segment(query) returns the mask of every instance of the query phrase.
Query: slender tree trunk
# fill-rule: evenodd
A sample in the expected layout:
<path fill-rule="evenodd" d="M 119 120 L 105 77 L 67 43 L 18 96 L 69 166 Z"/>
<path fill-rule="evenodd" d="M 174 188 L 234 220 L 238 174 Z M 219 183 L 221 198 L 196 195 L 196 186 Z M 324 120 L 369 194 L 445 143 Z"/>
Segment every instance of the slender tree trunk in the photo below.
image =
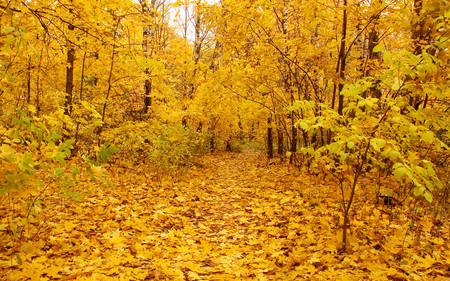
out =
<path fill-rule="evenodd" d="M 285 45 L 281 60 L 282 77 L 283 89 L 286 94 L 287 94 L 291 101 L 291 106 L 295 100 L 293 90 L 292 92 L 291 83 L 290 66 L 288 61 L 285 59 L 288 55 L 289 48 Z M 297 150 L 297 129 L 295 126 L 294 115 L 294 111 L 291 114 L 291 130 L 292 134 L 290 150 L 291 154 L 289 161 L 290 164 L 292 164 L 294 155 Z M 288 35 L 287 23 L 288 8 L 289 0 L 284 0 L 284 6 L 282 10 L 282 22 L 281 24 L 282 28 L 282 32 L 286 43 L 287 43 Z"/>
<path fill-rule="evenodd" d="M 283 132 L 281 126 L 276 126 L 278 127 L 277 129 L 278 151 L 277 151 L 279 156 L 281 160 L 281 162 L 284 162 L 285 157 L 284 146 L 284 139 Z"/>
<path fill-rule="evenodd" d="M 216 39 L 212 60 L 210 65 L 210 69 L 213 73 L 219 70 L 219 62 L 216 62 L 220 56 L 221 55 L 222 43 L 217 39 Z"/>
<path fill-rule="evenodd" d="M 273 143 L 272 126 L 272 117 L 269 117 L 267 122 L 268 126 L 267 133 L 268 153 L 268 158 L 270 158 L 270 159 L 274 157 L 273 151 Z"/>
<path fill-rule="evenodd" d="M 340 81 L 338 85 L 339 97 L 338 110 L 338 112 L 341 116 L 343 113 L 344 101 L 344 97 L 341 93 L 343 89 L 344 85 L 345 76 L 346 58 L 346 44 L 347 22 L 347 0 L 344 0 L 343 20 L 342 27 L 342 36 L 341 41 L 339 58 L 340 62 L 340 66 L 339 75 Z"/>
<path fill-rule="evenodd" d="M 68 49 L 67 54 L 66 79 L 66 97 L 64 107 L 64 111 L 65 115 L 70 115 L 72 110 L 73 87 L 74 85 L 74 68 L 75 54 L 75 50 L 73 46 L 73 44 L 68 38 L 67 40 Z M 70 33 L 74 31 L 74 25 L 70 23 L 68 28 Z M 69 12 L 72 13 L 72 9 L 70 9 Z"/>
<path fill-rule="evenodd" d="M 372 70 L 374 69 L 373 65 L 373 61 L 376 60 L 381 60 L 381 54 L 380 52 L 376 53 L 373 52 L 373 48 L 378 44 L 379 39 L 377 30 L 375 28 L 369 33 L 368 40 L 368 48 L 366 57 L 366 61 L 370 61 L 370 65 L 365 69 L 364 74 L 365 77 L 372 75 Z M 379 81 L 375 81 L 374 85 L 369 89 L 363 93 L 363 97 L 366 98 L 367 96 L 367 92 L 373 97 L 377 98 L 381 98 L 382 94 L 380 89 L 378 89 Z"/>
<path fill-rule="evenodd" d="M 196 2 L 195 23 L 195 37 L 193 54 L 194 58 L 194 64 L 193 77 L 192 81 L 189 86 L 188 98 L 191 100 L 194 98 L 195 86 L 195 84 L 196 83 L 192 82 L 196 80 L 197 68 L 198 63 L 200 59 L 201 48 L 202 44 L 200 36 L 201 20 L 200 9 L 200 5 L 201 1 L 200 0 Z"/>
<path fill-rule="evenodd" d="M 82 64 L 81 80 L 80 85 L 79 101 L 80 103 L 83 99 L 84 81 L 85 69 L 85 64 L 87 53 L 85 50 L 83 57 Z"/>
<path fill-rule="evenodd" d="M 295 126 L 294 118 L 292 115 L 291 122 L 292 137 L 291 140 L 291 151 L 290 149 L 291 155 L 289 161 L 290 164 L 293 164 L 294 156 L 297 150 L 297 129 Z"/>
<path fill-rule="evenodd" d="M 360 154 L 361 159 L 355 170 L 355 175 L 354 173 L 353 181 L 351 187 L 351 192 L 349 200 L 346 205 L 345 202 L 345 198 L 343 198 L 344 204 L 344 212 L 343 233 L 343 251 L 345 252 L 347 249 L 346 245 L 347 243 L 347 232 L 349 225 L 349 213 L 355 194 L 357 183 L 359 177 L 362 173 L 365 163 L 366 163 L 367 155 L 370 145 L 371 138 L 369 138 L 366 146 L 364 149 L 363 153 Z M 386 111 L 384 115 L 381 119 L 380 121 L 382 121 L 386 115 L 387 111 Z M 372 134 L 372 136 L 375 132 L 375 130 Z"/>
<path fill-rule="evenodd" d="M 112 85 L 112 78 L 114 67 L 115 57 L 117 52 L 116 49 L 116 36 L 117 30 L 119 26 L 121 18 L 117 19 L 117 24 L 114 30 L 113 41 L 113 47 L 111 57 L 111 61 L 109 74 L 108 79 L 108 86 L 107 91 L 105 97 L 105 99 L 102 110 L 102 125 L 99 129 L 98 134 L 98 146 L 100 146 L 100 136 L 104 127 L 105 123 L 106 110 L 111 91 Z"/>
<path fill-rule="evenodd" d="M 153 46 L 152 45 L 154 40 L 155 26 L 155 13 L 154 9 L 155 9 L 156 0 L 151 0 L 149 7 L 146 0 L 139 0 L 142 7 L 142 11 L 144 15 L 149 15 L 151 18 L 151 23 L 146 25 L 143 30 L 143 40 L 142 47 L 145 59 L 151 59 L 152 55 Z M 142 111 L 144 115 L 147 113 L 151 105 L 151 91 L 152 87 L 151 74 L 151 68 L 145 68 L 144 71 L 146 77 L 144 85 L 144 102 Z"/>
<path fill-rule="evenodd" d="M 108 79 L 108 86 L 102 111 L 102 118 L 103 124 L 105 120 L 106 110 L 106 109 L 111 90 L 112 84 L 112 77 L 114 66 L 116 51 L 114 46 L 112 51 L 110 69 Z M 114 43 L 112 44 L 115 44 L 115 35 L 113 41 Z"/>
<path fill-rule="evenodd" d="M 27 104 L 30 104 L 31 100 L 31 56 L 29 56 L 28 66 L 27 70 L 28 74 L 27 79 Z"/>
<path fill-rule="evenodd" d="M 85 51 L 84 51 L 82 63 L 81 73 L 80 84 L 79 103 L 83 100 L 83 96 L 84 80 L 85 68 L 85 64 L 87 52 Z M 79 128 L 80 123 L 78 121 L 77 123 L 75 135 L 75 141 L 74 145 L 76 148 L 78 140 Z"/>
<path fill-rule="evenodd" d="M 211 151 L 214 151 L 215 149 L 215 133 L 216 121 L 217 121 L 215 116 L 213 114 L 211 117 L 210 123 L 211 121 L 211 125 L 209 129 L 209 133 L 211 134 L 210 143 L 210 147 Z"/>
<path fill-rule="evenodd" d="M 216 60 L 220 57 L 222 46 L 221 42 L 220 41 L 216 39 L 215 46 L 213 54 L 213 57 L 210 65 L 210 69 L 213 73 L 219 70 L 219 62 L 216 63 Z M 210 143 L 211 151 L 215 151 L 215 127 L 216 119 L 214 115 L 213 114 L 210 118 L 210 122 L 211 124 L 209 132 L 211 135 Z"/>
<path fill-rule="evenodd" d="M 423 7 L 423 0 L 414 0 L 414 9 L 416 16 L 412 25 L 412 38 L 414 41 L 414 50 L 413 52 L 415 55 L 419 55 L 423 54 L 423 46 L 426 44 L 430 44 L 431 39 L 429 35 L 426 31 L 426 22 L 423 15 L 421 14 Z M 411 106 L 418 110 L 422 102 L 422 98 L 420 94 L 416 94 L 414 98 L 412 98 Z M 425 93 L 425 96 L 423 102 L 423 108 L 427 108 L 426 107 L 428 100 L 428 94 Z M 426 51 L 432 54 L 437 49 L 431 48 Z"/>
<path fill-rule="evenodd" d="M 39 62 L 37 71 L 36 88 L 36 103 L 37 113 L 36 113 L 39 118 L 40 115 L 40 110 L 41 112 L 40 103 L 40 73 L 41 69 L 42 61 L 44 46 L 41 49 L 39 57 Z M 44 34 L 43 42 L 45 43 L 46 34 Z"/>
<path fill-rule="evenodd" d="M 423 4 L 423 0 L 414 0 L 414 9 L 416 16 L 413 20 L 418 22 L 413 22 L 412 25 L 412 38 L 414 41 L 414 55 L 418 55 L 422 54 L 422 46 L 423 42 L 420 41 L 426 41 L 425 39 L 424 30 L 425 22 L 421 17 L 421 13 Z"/>

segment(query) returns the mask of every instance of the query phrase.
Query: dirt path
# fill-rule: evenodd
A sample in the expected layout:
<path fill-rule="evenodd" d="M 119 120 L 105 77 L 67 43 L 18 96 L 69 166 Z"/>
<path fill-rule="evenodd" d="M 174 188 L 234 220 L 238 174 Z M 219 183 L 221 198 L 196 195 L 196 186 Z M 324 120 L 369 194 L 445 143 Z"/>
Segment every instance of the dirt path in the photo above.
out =
<path fill-rule="evenodd" d="M 282 272 L 277 264 L 277 260 L 271 256 L 279 256 L 290 250 L 293 245 L 287 238 L 290 212 L 287 207 L 279 205 L 280 201 L 288 196 L 281 192 L 268 192 L 267 188 L 275 190 L 277 180 L 281 181 L 284 171 L 257 167 L 260 163 L 255 153 L 248 152 L 240 154 L 223 154 L 219 157 L 205 157 L 202 169 L 190 172 L 182 181 L 175 185 L 175 191 L 169 205 L 174 207 L 171 220 L 177 220 L 165 225 L 163 233 L 174 234 L 173 242 L 177 245 L 166 253 L 168 257 L 172 256 L 172 266 L 182 272 L 185 280 L 203 279 L 208 280 L 235 280 L 274 277 Z M 154 273 L 156 278 L 162 269 L 157 268 Z"/>

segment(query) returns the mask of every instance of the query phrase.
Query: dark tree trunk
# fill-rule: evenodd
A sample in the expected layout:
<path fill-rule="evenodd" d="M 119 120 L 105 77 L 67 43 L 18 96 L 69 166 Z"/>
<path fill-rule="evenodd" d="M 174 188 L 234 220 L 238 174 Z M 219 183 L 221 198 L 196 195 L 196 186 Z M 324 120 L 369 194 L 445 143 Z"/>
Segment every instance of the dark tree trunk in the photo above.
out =
<path fill-rule="evenodd" d="M 268 158 L 273 158 L 274 156 L 273 143 L 272 126 L 272 122 L 271 117 L 269 117 L 267 122 L 268 124 L 267 134 L 268 152 Z"/>
<path fill-rule="evenodd" d="M 291 143 L 291 151 L 290 149 L 291 155 L 289 161 L 290 164 L 292 164 L 294 159 L 294 156 L 297 150 L 297 129 L 294 125 L 294 118 L 292 118 L 291 121 L 292 138 Z"/>
<path fill-rule="evenodd" d="M 69 48 L 67 52 L 67 64 L 68 64 L 66 68 L 66 97 L 64 107 L 64 113 L 65 115 L 69 115 L 71 114 L 72 106 L 73 90 L 74 84 L 74 68 L 75 54 L 75 50 L 71 41 L 67 39 L 67 43 Z M 74 30 L 74 25 L 70 24 L 69 25 L 69 30 L 72 31 Z M 72 12 L 71 8 L 69 12 Z"/>
<path fill-rule="evenodd" d="M 278 140 L 278 154 L 281 160 L 284 161 L 285 156 L 284 151 L 284 139 L 283 132 L 281 127 L 280 126 L 277 130 Z"/>
<path fill-rule="evenodd" d="M 381 60 L 381 52 L 374 53 L 373 48 L 377 45 L 378 45 L 379 38 L 377 30 L 375 28 L 369 33 L 368 40 L 367 61 L 371 62 L 370 63 L 366 70 L 365 68 L 364 76 L 367 77 L 373 75 L 371 72 L 374 69 L 372 60 Z M 382 94 L 381 90 L 378 87 L 380 81 L 378 79 L 368 90 L 363 93 L 363 97 L 366 98 L 368 93 L 371 97 L 377 98 L 381 98 Z"/>
<path fill-rule="evenodd" d="M 341 116 L 343 113 L 344 101 L 344 97 L 341 93 L 341 90 L 342 92 L 344 86 L 343 82 L 345 79 L 346 56 L 346 49 L 345 51 L 346 46 L 345 39 L 346 41 L 347 23 L 347 0 L 344 0 L 343 20 L 342 31 L 342 35 L 340 49 L 339 57 L 340 63 L 340 68 L 339 73 L 340 81 L 338 85 L 339 96 L 338 105 L 338 112 Z"/>
<path fill-rule="evenodd" d="M 150 59 L 152 56 L 154 33 L 155 35 L 155 26 L 154 28 L 156 14 L 155 13 L 155 6 L 156 0 L 151 0 L 149 7 L 146 0 L 139 0 L 142 7 L 142 13 L 145 15 L 149 15 L 152 19 L 152 23 L 149 24 L 145 23 L 146 24 L 143 29 L 143 41 L 142 46 L 145 59 Z M 146 68 L 144 71 L 146 78 L 144 86 L 144 102 L 142 110 L 142 113 L 145 114 L 147 113 L 151 105 L 151 96 L 152 82 L 150 77 L 152 72 L 150 68 Z"/>
<path fill-rule="evenodd" d="M 147 78 L 145 81 L 144 90 L 144 102 L 143 113 L 146 114 L 151 105 L 151 95 L 150 97 L 152 85 L 151 81 L 149 77 L 150 76 L 150 72 L 148 69 L 145 71 Z"/>
<path fill-rule="evenodd" d="M 27 71 L 28 71 L 27 82 L 27 104 L 30 104 L 31 100 L 31 56 L 29 56 L 28 66 Z"/>

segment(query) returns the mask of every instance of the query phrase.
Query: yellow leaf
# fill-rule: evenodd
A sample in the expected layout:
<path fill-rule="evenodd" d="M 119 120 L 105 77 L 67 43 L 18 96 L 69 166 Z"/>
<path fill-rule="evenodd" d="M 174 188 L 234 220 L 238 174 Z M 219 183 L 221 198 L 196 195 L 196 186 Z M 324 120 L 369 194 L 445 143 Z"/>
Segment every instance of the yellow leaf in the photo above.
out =
<path fill-rule="evenodd" d="M 64 226 L 65 230 L 68 232 L 72 231 L 77 225 L 78 224 L 76 224 L 71 221 L 65 221 Z"/>
<path fill-rule="evenodd" d="M 36 114 L 37 110 L 35 106 L 30 104 L 29 106 L 28 104 L 28 111 L 29 111 L 34 114 Z"/>
<path fill-rule="evenodd" d="M 418 264 L 420 268 L 421 267 L 426 269 L 432 267 L 433 265 L 436 261 L 434 258 L 429 255 L 428 255 L 424 258 L 419 258 L 420 263 Z"/>
<path fill-rule="evenodd" d="M 53 265 L 43 270 L 43 274 L 44 273 L 48 274 L 46 275 L 53 278 L 58 278 L 62 276 L 58 274 L 61 269 L 59 266 Z"/>

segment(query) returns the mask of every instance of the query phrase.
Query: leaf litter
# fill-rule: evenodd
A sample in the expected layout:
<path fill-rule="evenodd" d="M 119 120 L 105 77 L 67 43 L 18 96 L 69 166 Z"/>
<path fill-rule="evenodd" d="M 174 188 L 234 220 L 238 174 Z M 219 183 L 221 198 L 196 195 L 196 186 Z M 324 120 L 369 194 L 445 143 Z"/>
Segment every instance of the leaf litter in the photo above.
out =
<path fill-rule="evenodd" d="M 112 175 L 116 184 L 115 189 L 103 188 L 100 184 L 84 183 L 84 200 L 76 202 L 48 196 L 37 217 L 28 223 L 20 239 L 12 239 L 7 220 L 2 216 L 0 232 L 2 244 L 0 248 L 0 279 L 5 280 L 268 280 L 450 280 L 450 259 L 448 222 L 445 217 L 416 214 L 416 225 L 411 222 L 411 212 L 399 206 L 388 208 L 373 203 L 372 191 L 367 188 L 369 179 L 361 183 L 356 201 L 352 207 L 349 252 L 340 253 L 342 211 L 336 182 L 323 180 L 285 165 L 266 165 L 258 153 L 247 151 L 243 153 L 219 153 L 203 157 L 199 166 L 174 177 L 155 182 L 150 180 L 143 165 L 133 170 L 116 168 Z M 6 215 L 7 205 L 3 204 L 1 212 Z"/>

